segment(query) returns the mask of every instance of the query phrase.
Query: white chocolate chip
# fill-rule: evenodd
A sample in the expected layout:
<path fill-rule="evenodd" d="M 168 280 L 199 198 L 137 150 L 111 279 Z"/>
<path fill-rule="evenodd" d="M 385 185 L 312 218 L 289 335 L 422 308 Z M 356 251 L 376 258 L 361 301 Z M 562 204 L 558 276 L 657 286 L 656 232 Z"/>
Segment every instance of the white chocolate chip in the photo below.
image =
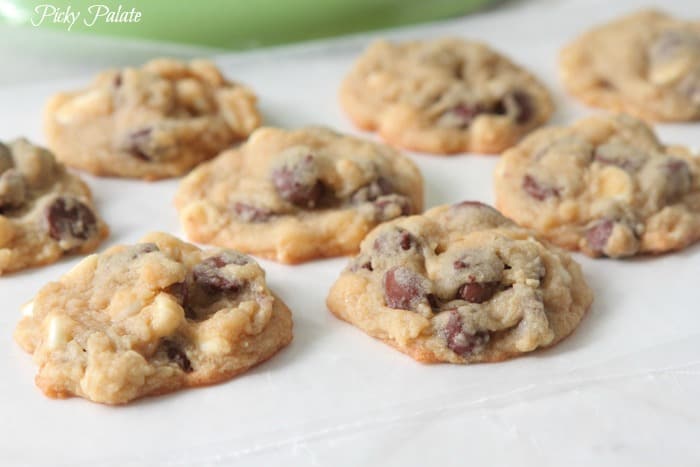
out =
<path fill-rule="evenodd" d="M 22 316 L 27 317 L 33 317 L 34 315 L 34 303 L 35 302 L 31 301 L 22 306 L 21 308 L 21 312 Z"/>
<path fill-rule="evenodd" d="M 675 59 L 653 66 L 650 71 L 650 81 L 655 84 L 660 85 L 664 85 L 672 83 L 687 75 L 694 65 L 694 58 L 691 54 L 679 56 Z"/>
<path fill-rule="evenodd" d="M 52 350 L 64 346 L 71 338 L 71 320 L 69 318 L 54 315 L 49 318 L 48 329 L 48 340 L 47 344 L 48 348 Z"/>
<path fill-rule="evenodd" d="M 166 293 L 160 293 L 155 299 L 153 304 L 150 306 L 152 314 L 151 325 L 154 332 L 161 337 L 172 334 L 180 324 L 184 318 L 184 309 L 176 302 L 172 296 Z"/>
<path fill-rule="evenodd" d="M 595 181 L 596 187 L 596 195 L 602 198 L 613 198 L 622 199 L 627 201 L 631 201 L 633 190 L 633 184 L 632 180 L 627 172 L 615 166 L 607 166 L 599 172 Z"/>
<path fill-rule="evenodd" d="M 69 280 L 78 279 L 78 276 L 84 275 L 85 277 L 89 276 L 89 272 L 93 270 L 97 267 L 98 259 L 98 254 L 92 254 L 85 257 L 75 265 L 63 276 L 63 280 Z"/>
<path fill-rule="evenodd" d="M 231 348 L 228 342 L 222 338 L 214 337 L 200 342 L 200 347 L 202 351 L 208 354 L 226 354 L 230 352 Z"/>
<path fill-rule="evenodd" d="M 112 98 L 111 94 L 101 89 L 96 89 L 73 98 L 67 102 L 56 111 L 55 116 L 56 120 L 62 124 L 70 124 L 92 119 L 96 117 L 109 114 L 112 109 Z"/>

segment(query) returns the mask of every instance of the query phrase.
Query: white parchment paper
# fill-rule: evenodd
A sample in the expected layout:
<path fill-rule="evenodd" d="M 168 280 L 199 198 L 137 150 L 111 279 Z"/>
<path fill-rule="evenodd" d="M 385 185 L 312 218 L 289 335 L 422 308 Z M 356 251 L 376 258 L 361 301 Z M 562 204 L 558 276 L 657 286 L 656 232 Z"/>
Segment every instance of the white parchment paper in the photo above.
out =
<path fill-rule="evenodd" d="M 51 266 L 0 278 L 0 465 L 281 465 L 510 465 L 700 465 L 700 282 L 700 249 L 700 244 L 677 254 L 623 261 L 592 260 L 576 254 L 596 295 L 592 309 L 575 334 L 554 348 L 504 363 L 467 366 L 421 365 L 331 316 L 325 308 L 325 294 L 347 260 L 324 260 L 293 267 L 261 261 L 271 286 L 294 312 L 295 340 L 274 359 L 227 383 L 139 401 L 126 407 L 111 408 L 76 399 L 57 401 L 46 399 L 32 382 L 36 368 L 10 337 L 22 303 L 30 299 L 41 286 L 69 269 L 79 258 L 70 258 Z M 586 27 L 641 5 L 633 0 L 610 2 L 599 0 L 565 2 L 541 0 L 442 23 L 306 46 L 220 57 L 218 61 L 230 77 L 248 83 L 258 92 L 268 124 L 290 127 L 321 123 L 359 135 L 342 114 L 336 99 L 337 86 L 354 59 L 371 38 L 383 35 L 398 38 L 455 35 L 486 40 L 538 74 L 552 88 L 558 108 L 554 123 L 563 123 L 592 112 L 566 97 L 556 77 L 556 54 L 563 44 Z M 105 245 L 135 241 L 148 231 L 161 230 L 182 235 L 172 203 L 177 180 L 152 183 L 86 177 L 113 234 Z M 428 207 L 470 198 L 492 203 L 491 175 L 496 157 L 468 155 L 446 158 L 412 154 L 426 178 Z M 42 143 L 40 108 L 49 94 L 85 84 L 91 76 L 78 76 L 74 79 L 0 87 L 0 140 L 25 135 Z M 656 126 L 665 141 L 700 146 L 700 123 Z M 686 17 L 700 18 L 700 2 L 666 1 L 665 7 Z"/>

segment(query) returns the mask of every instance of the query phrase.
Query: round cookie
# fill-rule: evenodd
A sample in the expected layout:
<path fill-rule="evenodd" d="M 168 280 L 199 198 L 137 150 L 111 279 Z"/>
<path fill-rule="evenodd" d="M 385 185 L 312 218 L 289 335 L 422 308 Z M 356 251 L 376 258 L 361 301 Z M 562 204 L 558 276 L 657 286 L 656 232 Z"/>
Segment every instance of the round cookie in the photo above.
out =
<path fill-rule="evenodd" d="M 495 172 L 496 206 L 506 215 L 525 227 L 532 228 L 554 243 L 569 249 L 582 251 L 591 256 L 623 257 L 643 253 L 658 253 L 680 249 L 700 239 L 700 159 L 691 155 L 686 148 L 666 146 L 660 143 L 649 126 L 631 116 L 592 116 L 567 127 L 556 127 L 541 129 L 529 136 L 518 145 L 504 153 Z"/>
<path fill-rule="evenodd" d="M 25 139 L 19 139 L 7 144 L 0 143 L 0 275 L 6 273 L 54 262 L 66 254 L 92 252 L 108 234 L 108 228 L 96 212 L 89 189 L 85 183 L 76 176 L 69 173 L 62 164 L 58 163 L 48 150 L 31 144 Z"/>
<path fill-rule="evenodd" d="M 333 314 L 421 362 L 475 363 L 499 361 L 557 343 L 575 329 L 591 304 L 593 296 L 582 275 L 580 267 L 566 253 L 534 238 L 532 232 L 519 227 L 492 208 L 476 201 L 435 207 L 422 215 L 398 219 L 381 225 L 372 231 L 362 243 L 360 254 L 352 259 L 332 288 L 327 299 L 327 306 Z"/>
<path fill-rule="evenodd" d="M 115 246 L 100 254 L 87 257 L 57 281 L 45 285 L 33 300 L 23 308 L 23 316 L 15 331 L 15 338 L 22 348 L 31 353 L 39 368 L 35 382 L 47 396 L 59 398 L 77 396 L 105 404 L 122 404 L 141 397 L 165 393 L 186 387 L 206 385 L 226 380 L 271 357 L 292 340 L 292 323 L 290 311 L 266 286 L 264 270 L 251 258 L 231 250 L 201 250 L 164 233 L 151 233 L 134 246 Z"/>
<path fill-rule="evenodd" d="M 341 85 L 339 97 L 342 106 L 356 125 L 367 130 L 377 131 L 388 142 L 404 148 L 432 153 L 449 154 L 463 152 L 497 153 L 513 145 L 525 134 L 548 120 L 553 108 L 548 91 L 535 77 L 502 55 L 482 43 L 455 38 L 395 43 L 380 40 L 371 45 L 357 61 Z"/>
<path fill-rule="evenodd" d="M 687 121 L 700 119 L 700 21 L 682 21 L 656 10 L 644 10 L 595 28 L 576 39 L 561 52 L 559 70 L 564 84 L 570 93 L 589 105 L 631 114 L 646 119 L 660 121 Z"/>
<path fill-rule="evenodd" d="M 363 237 L 378 223 L 403 215 L 420 212 L 423 204 L 423 180 L 418 170 L 411 160 L 385 145 L 339 134 L 322 127 L 310 127 L 293 131 L 271 128 L 260 129 L 253 133 L 246 144 L 223 153 L 215 159 L 198 167 L 182 181 L 175 200 L 185 232 L 193 241 L 233 248 L 284 263 L 296 263 L 316 258 L 344 255 L 356 252 Z"/>
<path fill-rule="evenodd" d="M 76 92 L 60 93 L 49 99 L 44 112 L 44 124 L 49 145 L 59 159 L 69 166 L 85 170 L 97 175 L 127 177 L 151 180 L 177 176 L 187 172 L 196 165 L 246 137 L 260 125 L 261 117 L 256 107 L 256 97 L 247 87 L 225 79 L 213 63 L 201 59 L 187 63 L 169 59 L 159 59 L 148 62 L 141 68 L 127 68 L 120 71 L 112 70 L 101 73 L 88 88 Z"/>

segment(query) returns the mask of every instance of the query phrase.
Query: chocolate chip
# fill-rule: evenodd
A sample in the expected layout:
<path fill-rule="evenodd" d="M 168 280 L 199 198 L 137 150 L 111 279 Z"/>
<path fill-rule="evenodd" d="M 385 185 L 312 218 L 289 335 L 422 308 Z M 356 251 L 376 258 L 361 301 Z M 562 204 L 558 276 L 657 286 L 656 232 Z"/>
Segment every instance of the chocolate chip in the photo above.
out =
<path fill-rule="evenodd" d="M 151 140 L 153 129 L 152 127 L 146 127 L 130 132 L 127 137 L 127 148 L 128 152 L 138 159 L 149 162 L 154 160 L 150 150 Z"/>
<path fill-rule="evenodd" d="M 559 196 L 560 192 L 557 188 L 545 185 L 539 182 L 531 175 L 526 175 L 523 179 L 522 188 L 532 197 L 540 201 L 542 201 L 550 197 Z"/>
<path fill-rule="evenodd" d="M 233 208 L 235 213 L 242 221 L 255 223 L 268 221 L 273 213 L 267 209 L 240 202 L 236 202 Z"/>
<path fill-rule="evenodd" d="M 279 195 L 287 201 L 297 206 L 305 208 L 312 208 L 316 207 L 325 191 L 324 185 L 317 177 L 316 172 L 315 159 L 313 155 L 309 154 L 293 164 L 287 164 L 273 170 L 271 175 L 273 183 Z"/>
<path fill-rule="evenodd" d="M 426 284 L 427 279 L 412 270 L 402 266 L 397 266 L 387 271 L 384 276 L 384 294 L 386 303 L 388 307 L 397 309 L 412 310 L 422 301 L 425 300 L 427 295 Z"/>
<path fill-rule="evenodd" d="M 230 272 L 222 270 L 225 267 L 232 264 L 241 266 L 247 264 L 248 260 L 243 255 L 239 255 L 232 253 L 226 252 L 219 255 L 208 258 L 193 267 L 192 272 L 192 276 L 195 283 L 200 286 L 213 293 L 217 293 L 235 294 L 242 288 L 243 283 L 240 279 L 233 277 Z"/>
<path fill-rule="evenodd" d="M 488 342 L 490 338 L 490 334 L 486 331 L 479 331 L 475 333 L 466 332 L 463 328 L 463 321 L 460 314 L 455 309 L 444 312 L 449 314 L 447 321 L 443 328 L 439 330 L 440 335 L 444 338 L 449 348 L 460 356 L 466 356 L 472 354 L 476 351 L 481 350 Z"/>
<path fill-rule="evenodd" d="M 113 80 L 113 84 L 115 88 L 119 88 L 122 84 L 123 79 L 121 73 L 117 73 L 114 78 Z"/>
<path fill-rule="evenodd" d="M 375 240 L 373 247 L 375 250 L 386 254 L 401 250 L 406 251 L 417 248 L 419 244 L 418 239 L 409 232 L 401 228 L 396 228 L 387 231 L 378 236 Z"/>
<path fill-rule="evenodd" d="M 64 197 L 58 197 L 46 208 L 45 215 L 48 226 L 48 233 L 51 238 L 58 241 L 76 241 L 81 242 L 94 235 L 97 231 L 97 221 L 92 209 L 85 204 L 74 198 Z"/>
<path fill-rule="evenodd" d="M 236 252 L 230 251 L 224 251 L 218 255 L 207 258 L 203 263 L 208 263 L 220 268 L 229 265 L 234 264 L 232 265 L 242 266 L 250 263 L 250 258 L 245 255 Z"/>
<path fill-rule="evenodd" d="M 608 241 L 614 229 L 615 222 L 610 219 L 603 219 L 598 221 L 588 228 L 585 234 L 585 237 L 588 244 L 592 251 L 598 254 L 603 254 Z"/>
<path fill-rule="evenodd" d="M 534 104 L 530 95 L 523 91 L 519 90 L 515 90 L 507 93 L 506 95 L 495 103 L 491 109 L 491 113 L 499 115 L 511 115 L 514 120 L 519 124 L 527 123 L 532 117 L 534 112 Z"/>
<path fill-rule="evenodd" d="M 637 148 L 620 143 L 605 143 L 595 148 L 594 155 L 594 160 L 602 164 L 617 166 L 629 172 L 634 172 L 640 169 L 644 164 L 648 156 Z"/>
<path fill-rule="evenodd" d="M 670 173 L 674 174 L 682 172 L 689 172 L 688 164 L 684 161 L 679 159 L 670 159 L 666 165 Z"/>
<path fill-rule="evenodd" d="M 387 195 L 394 193 L 394 189 L 392 183 L 384 177 L 380 177 L 355 191 L 350 198 L 351 202 L 356 203 L 360 203 L 377 200 L 380 196 Z"/>
<path fill-rule="evenodd" d="M 381 195 L 395 193 L 393 183 L 389 180 L 383 176 L 379 176 L 375 182 L 378 188 L 378 191 Z"/>
<path fill-rule="evenodd" d="M 405 231 L 401 233 L 400 238 L 400 247 L 404 250 L 409 250 L 412 244 L 412 240 L 411 235 L 407 232 Z"/>
<path fill-rule="evenodd" d="M 456 126 L 462 129 L 467 128 L 478 115 L 484 112 L 484 109 L 478 104 L 460 103 L 446 111 L 443 115 L 443 119 L 449 119 L 450 122 L 456 122 Z"/>
<path fill-rule="evenodd" d="M 480 304 L 490 299 L 495 294 L 499 287 L 500 282 L 469 282 L 460 286 L 457 292 L 457 298 L 473 303 Z"/>
<path fill-rule="evenodd" d="M 203 291 L 206 296 L 201 296 L 202 291 L 197 289 L 192 280 L 192 273 L 183 281 L 174 283 L 165 288 L 164 292 L 170 294 L 183 309 L 187 319 L 197 321 L 208 318 L 208 314 L 204 312 L 198 313 L 198 307 L 205 306 L 212 300 L 216 300 L 219 296 L 216 292 L 210 296 L 208 290 Z"/>
<path fill-rule="evenodd" d="M 681 81 L 678 85 L 677 88 L 681 95 L 685 96 L 691 103 L 696 104 L 700 104 L 700 70 L 696 70 L 694 73 L 690 73 L 684 78 Z"/>
<path fill-rule="evenodd" d="M 501 215 L 499 211 L 492 207 L 484 203 L 477 201 L 467 200 L 451 205 L 450 209 L 453 211 L 453 215 L 464 216 L 465 218 L 475 211 L 488 218 L 491 223 L 500 224 L 509 221 Z"/>
<path fill-rule="evenodd" d="M 652 61 L 663 61 L 674 58 L 685 50 L 700 49 L 700 39 L 694 34 L 690 32 L 681 30 L 667 29 L 660 34 L 652 44 L 649 50 L 650 57 Z"/>
<path fill-rule="evenodd" d="M 144 254 L 150 253 L 156 251 L 160 251 L 158 247 L 155 243 L 149 243 L 142 243 L 135 245 L 132 249 L 133 252 L 131 258 L 134 259 Z"/>
<path fill-rule="evenodd" d="M 189 291 L 188 285 L 186 281 L 182 281 L 180 282 L 174 283 L 164 289 L 165 292 L 173 296 L 178 303 L 183 307 L 186 305 Z"/>
<path fill-rule="evenodd" d="M 374 269 L 372 265 L 370 260 L 365 257 L 358 257 L 349 264 L 349 270 L 353 272 L 357 272 L 361 270 L 364 270 L 372 272 Z"/>
<path fill-rule="evenodd" d="M 689 166 L 684 160 L 672 158 L 667 161 L 664 167 L 667 173 L 665 192 L 666 202 L 669 203 L 675 202 L 689 191 L 692 185 L 692 175 Z"/>
<path fill-rule="evenodd" d="M 193 370 L 191 363 L 185 352 L 181 349 L 179 345 L 172 341 L 168 340 L 164 340 L 161 345 L 166 354 L 167 358 L 171 361 L 175 363 L 186 373 L 191 373 Z"/>
<path fill-rule="evenodd" d="M 146 243 L 142 243 L 137 245 L 138 248 L 140 252 L 144 254 L 147 253 L 158 251 L 160 251 L 158 246 L 154 243 L 150 242 Z"/>
<path fill-rule="evenodd" d="M 596 151 L 594 156 L 594 160 L 602 164 L 610 165 L 614 165 L 623 169 L 628 170 L 628 161 L 622 160 L 617 160 L 603 155 Z"/>
<path fill-rule="evenodd" d="M 430 306 L 433 311 L 437 311 L 440 309 L 441 305 L 441 301 L 438 296 L 432 293 L 428 293 L 426 297 Z"/>
<path fill-rule="evenodd" d="M 27 198 L 27 185 L 25 180 L 21 173 L 15 169 L 8 169 L 0 175 L 0 213 L 19 208 L 23 205 Z"/>
<path fill-rule="evenodd" d="M 222 251 L 218 254 L 205 259 L 194 266 L 181 286 L 180 283 L 171 285 L 166 291 L 177 298 L 179 303 L 184 307 L 186 319 L 200 321 L 206 319 L 221 307 L 211 306 L 223 299 L 227 300 L 237 297 L 245 287 L 246 281 L 238 277 L 236 267 L 230 266 L 244 266 L 252 261 L 247 256 L 233 251 Z"/>
<path fill-rule="evenodd" d="M 516 110 L 514 117 L 515 121 L 520 124 L 525 124 L 532 118 L 534 111 L 534 107 L 532 99 L 527 93 L 520 91 L 514 91 L 511 98 L 514 100 Z"/>
<path fill-rule="evenodd" d="M 466 200 L 452 205 L 453 208 L 467 207 L 469 208 L 473 207 L 480 208 L 484 208 L 493 209 L 493 208 L 484 203 L 477 201 Z"/>

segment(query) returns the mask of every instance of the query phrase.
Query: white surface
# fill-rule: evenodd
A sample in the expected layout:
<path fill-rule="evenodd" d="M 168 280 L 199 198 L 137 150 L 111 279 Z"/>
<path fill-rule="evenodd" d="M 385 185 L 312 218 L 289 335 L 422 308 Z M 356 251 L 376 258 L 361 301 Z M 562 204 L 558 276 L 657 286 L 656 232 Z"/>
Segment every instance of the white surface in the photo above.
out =
<path fill-rule="evenodd" d="M 597 298 L 591 311 L 575 334 L 553 349 L 503 363 L 468 366 L 421 365 L 332 317 L 324 307 L 325 293 L 347 260 L 326 260 L 290 267 L 264 262 L 270 285 L 294 311 L 295 339 L 289 348 L 267 363 L 228 383 L 140 401 L 126 407 L 108 408 L 79 399 L 47 400 L 33 384 L 34 364 L 12 341 L 11 334 L 23 304 L 46 282 L 68 270 L 78 258 L 0 279 L 3 309 L 0 318 L 0 465 L 261 465 L 427 465 L 450 466 L 495 464 L 545 466 L 700 465 L 700 343 L 699 245 L 678 254 L 625 261 L 579 259 Z M 317 122 L 355 133 L 335 102 L 338 83 L 368 37 L 336 42 L 330 49 L 316 46 L 224 57 L 219 61 L 230 76 L 251 84 L 258 93 L 268 123 L 291 127 Z M 569 3 L 542 1 L 464 19 L 390 33 L 396 37 L 454 34 L 485 39 L 536 72 L 552 87 L 559 109 L 554 121 L 561 123 L 590 112 L 564 96 L 555 74 L 555 56 L 562 43 L 589 25 L 631 8 L 632 1 Z M 87 177 L 113 234 L 105 245 L 134 241 L 153 228 L 181 234 L 171 201 L 178 181 L 144 183 Z M 496 158 L 472 155 L 447 158 L 413 155 L 426 177 L 428 206 L 470 198 L 492 202 L 491 174 Z M 0 140 L 25 135 L 43 142 L 40 125 L 41 105 L 51 93 L 87 82 L 89 75 L 75 80 L 0 87 Z M 698 124 L 658 127 L 665 140 L 698 146 Z M 688 17 L 700 17 L 700 3 L 678 0 L 667 6 Z"/>

